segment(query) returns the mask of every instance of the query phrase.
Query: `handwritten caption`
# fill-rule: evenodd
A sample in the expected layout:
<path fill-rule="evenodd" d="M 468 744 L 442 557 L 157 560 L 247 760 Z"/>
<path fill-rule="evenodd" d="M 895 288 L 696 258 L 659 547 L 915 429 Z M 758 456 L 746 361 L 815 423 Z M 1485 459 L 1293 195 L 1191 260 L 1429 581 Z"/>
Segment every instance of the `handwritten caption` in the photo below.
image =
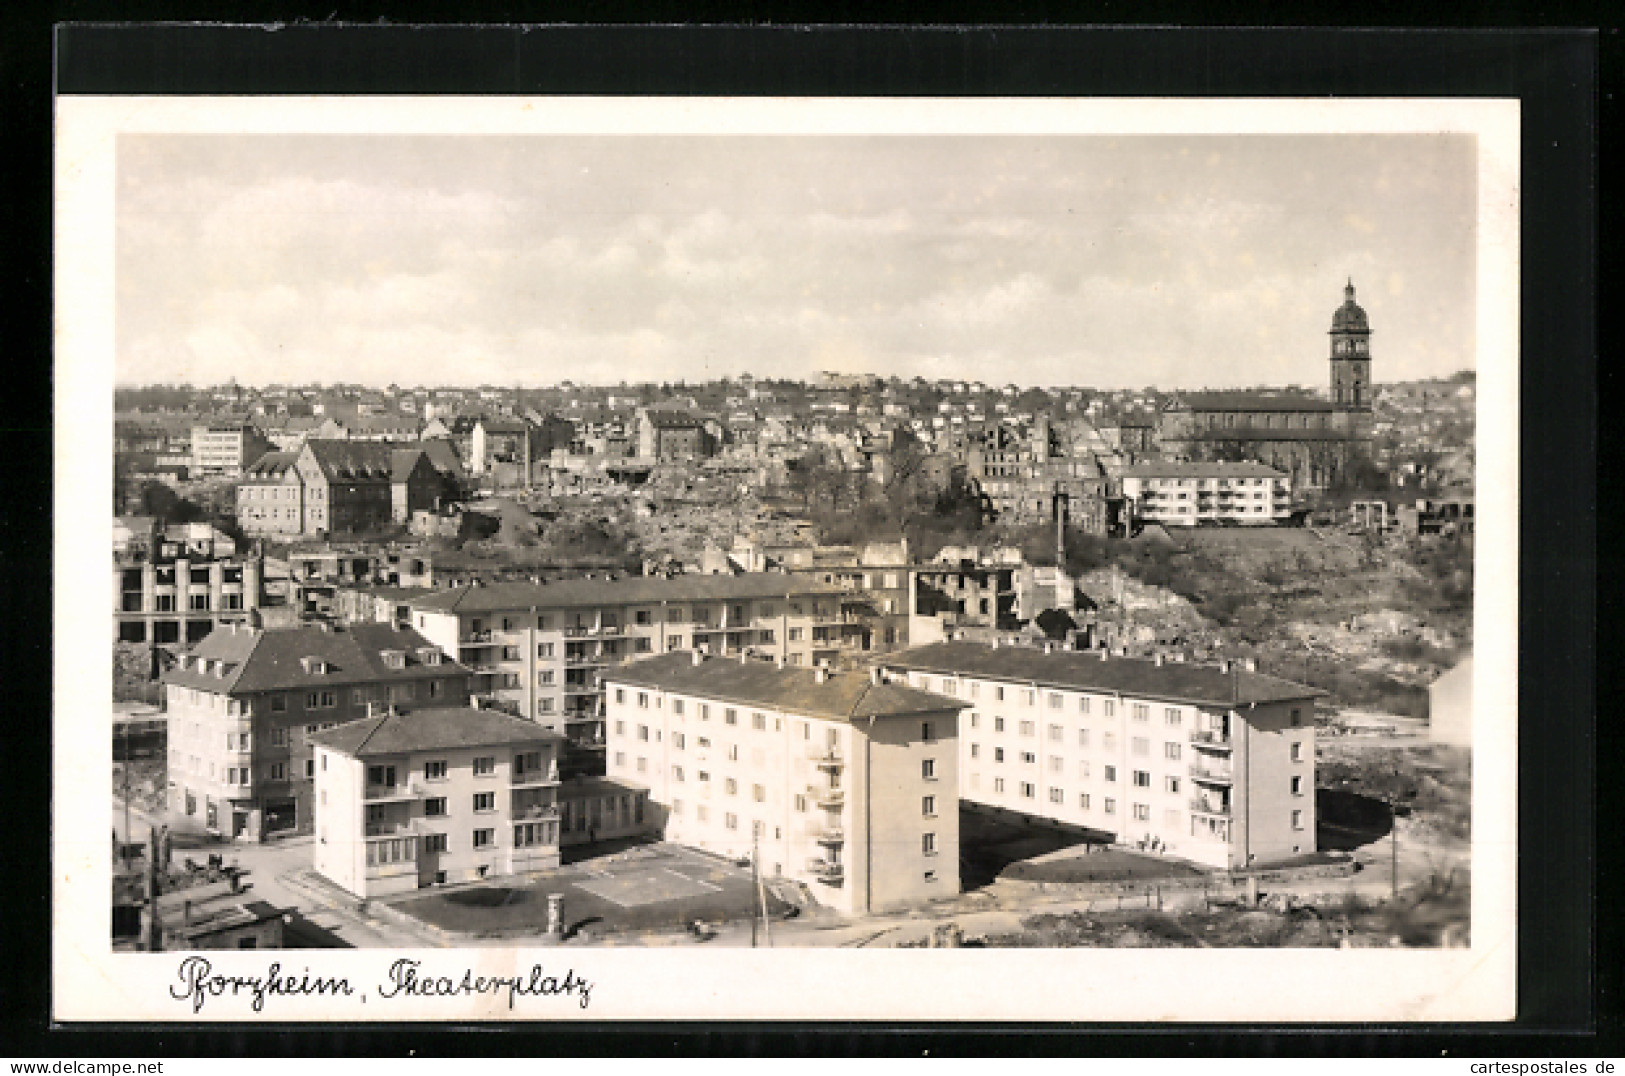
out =
<path fill-rule="evenodd" d="M 382 981 L 373 990 L 370 995 L 386 1001 L 402 998 L 504 997 L 511 1012 L 522 998 L 575 998 L 582 1009 L 589 1008 L 593 983 L 569 968 L 560 973 L 545 970 L 541 964 L 532 965 L 527 976 L 485 976 L 465 968 L 448 974 L 438 969 L 425 969 L 422 960 L 403 958 L 391 962 Z M 347 997 L 366 1003 L 369 993 L 357 990 L 348 977 L 312 975 L 307 967 L 297 974 L 286 971 L 281 963 L 272 963 L 262 975 L 218 973 L 206 957 L 191 955 L 182 960 L 168 992 L 171 999 L 189 1004 L 193 1014 L 201 1013 L 211 1000 L 243 1002 L 256 1014 L 266 1011 L 268 1000 L 285 997 Z"/>

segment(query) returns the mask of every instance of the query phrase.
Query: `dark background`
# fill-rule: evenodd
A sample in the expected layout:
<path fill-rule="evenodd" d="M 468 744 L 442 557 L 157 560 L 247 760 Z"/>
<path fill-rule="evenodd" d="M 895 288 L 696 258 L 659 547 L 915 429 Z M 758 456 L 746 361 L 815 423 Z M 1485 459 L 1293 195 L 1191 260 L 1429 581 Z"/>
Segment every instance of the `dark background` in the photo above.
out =
<path fill-rule="evenodd" d="M 1600 394 L 1616 382 L 1596 364 L 1599 115 L 1613 114 L 1620 47 L 1615 31 L 1513 30 L 1488 25 L 1497 18 L 1583 25 L 1598 19 L 1588 8 L 1441 7 L 1404 14 L 1480 30 L 1053 29 L 1030 24 L 1122 17 L 1112 4 L 1065 12 L 1038 6 L 959 15 L 1030 27 L 960 29 L 951 8 L 931 15 L 942 24 L 862 30 L 752 25 L 696 29 L 596 26 L 542 29 L 376 25 L 378 6 L 294 13 L 261 5 L 62 4 L 7 10 L 0 40 L 10 196 L 3 205 L 12 319 L 0 519 L 4 670 L 17 680 L 8 712 L 4 953 L 11 968 L 0 980 L 0 1052 L 14 1056 L 344 1055 L 712 1053 L 725 1054 L 1320 1054 L 1617 1056 L 1620 1051 L 1618 932 L 1608 897 L 1619 885 L 1617 829 L 1599 826 L 1598 761 L 1607 775 L 1620 738 L 1597 714 L 1598 628 L 1608 654 L 1617 629 L 1597 620 L 1597 508 L 1613 508 L 1618 493 L 1597 490 Z M 1517 97 L 1523 102 L 1522 427 L 1519 1015 L 1517 1026 L 1414 1029 L 915 1027 L 657 1025 L 467 1033 L 359 1026 L 276 1035 L 267 1028 L 49 1028 L 50 641 L 50 480 L 43 462 L 50 436 L 50 133 L 54 59 L 56 92 L 110 94 L 335 94 L 339 93 L 820 95 L 1401 96 Z M 450 20 L 772 19 L 760 8 L 723 15 L 696 5 L 658 12 L 589 4 L 574 13 L 444 4 L 412 18 Z M 1246 17 L 1304 24 L 1378 15 L 1331 4 L 1253 6 Z M 223 18 L 278 26 L 111 25 L 126 14 L 175 19 Z M 1150 4 L 1131 13 L 1147 20 L 1212 21 L 1190 4 Z M 1617 581 L 1616 558 L 1604 558 L 1605 585 Z M 818 17 L 860 17 L 837 6 Z"/>

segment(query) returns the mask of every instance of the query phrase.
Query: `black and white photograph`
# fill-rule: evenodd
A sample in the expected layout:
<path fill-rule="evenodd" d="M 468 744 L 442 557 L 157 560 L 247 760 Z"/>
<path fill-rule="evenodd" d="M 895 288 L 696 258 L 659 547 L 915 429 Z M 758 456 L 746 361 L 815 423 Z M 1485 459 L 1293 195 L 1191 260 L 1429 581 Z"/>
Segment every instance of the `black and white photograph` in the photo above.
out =
<path fill-rule="evenodd" d="M 1507 1019 L 1515 924 L 1518 110 L 1509 101 L 296 100 L 59 101 L 59 481 L 76 483 L 73 528 L 58 528 L 58 614 L 80 624 L 81 664 L 58 675 L 57 981 L 119 984 L 57 997 L 64 1017 L 201 1019 L 484 1019 L 890 1014 L 913 1019 Z M 1065 972 L 1092 981 L 1060 996 L 1042 983 Z"/>

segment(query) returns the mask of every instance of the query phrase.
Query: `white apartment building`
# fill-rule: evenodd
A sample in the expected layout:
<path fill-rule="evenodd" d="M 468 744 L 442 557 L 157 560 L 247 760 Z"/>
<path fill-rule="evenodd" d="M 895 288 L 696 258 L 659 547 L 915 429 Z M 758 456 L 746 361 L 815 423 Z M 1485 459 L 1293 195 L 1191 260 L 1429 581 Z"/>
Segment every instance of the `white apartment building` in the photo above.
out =
<path fill-rule="evenodd" d="M 740 858 L 756 854 L 763 873 L 803 881 L 819 902 L 848 913 L 863 913 L 954 896 L 959 892 L 957 712 L 963 703 L 866 674 L 792 668 L 756 658 L 707 659 L 698 653 L 667 655 L 606 672 L 609 776 L 644 785 L 666 840 Z"/>
<path fill-rule="evenodd" d="M 253 424 L 241 421 L 230 421 L 193 426 L 191 465 L 194 477 L 216 475 L 232 478 L 240 476 L 245 468 L 272 448 L 271 444 Z"/>
<path fill-rule="evenodd" d="M 1273 525 L 1290 517 L 1291 488 L 1289 475 L 1257 462 L 1189 462 L 1147 461 L 1124 468 L 1119 474 L 1123 494 L 1140 520 L 1176 526 L 1194 526 L 1204 523 L 1230 522 L 1243 525 Z"/>
<path fill-rule="evenodd" d="M 440 708 L 382 714 L 343 724 L 312 736 L 315 751 L 316 833 L 314 868 L 325 877 L 358 897 L 367 898 L 409 891 L 425 886 L 557 869 L 561 836 L 558 758 L 563 739 L 531 722 L 492 710 Z"/>
<path fill-rule="evenodd" d="M 945 641 L 886 657 L 884 667 L 918 688 L 961 699 L 961 796 L 967 801 L 1094 830 L 1121 842 L 1142 843 L 1198 863 L 1233 870 L 1316 851 L 1314 701 L 1324 691 L 1232 665 L 1225 667 L 1104 656 L 1105 652 L 1051 650 Z"/>
<path fill-rule="evenodd" d="M 412 627 L 457 656 L 473 671 L 472 693 L 567 735 L 577 747 L 603 749 L 603 674 L 617 664 L 681 650 L 696 650 L 721 656 L 746 651 L 809 667 L 838 655 L 840 642 L 821 629 L 839 629 L 841 588 L 783 573 L 752 573 L 733 576 L 634 577 L 615 580 L 576 579 L 545 583 L 503 583 L 452 588 L 414 599 L 410 604 Z"/>

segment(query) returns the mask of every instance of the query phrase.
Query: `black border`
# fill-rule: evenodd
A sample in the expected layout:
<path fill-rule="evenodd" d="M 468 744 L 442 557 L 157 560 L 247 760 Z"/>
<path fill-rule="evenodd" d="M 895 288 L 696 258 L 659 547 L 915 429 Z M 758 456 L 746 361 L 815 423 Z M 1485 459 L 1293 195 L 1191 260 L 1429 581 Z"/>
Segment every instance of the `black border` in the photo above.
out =
<path fill-rule="evenodd" d="M 1558 30 L 1385 31 L 984 28 L 638 27 L 418 27 L 284 23 L 280 27 L 84 24 L 0 32 L 0 70 L 8 71 L 4 128 L 14 159 L 34 161 L 5 220 L 19 258 L 12 291 L 35 311 L 49 310 L 49 35 L 61 93 L 326 93 L 887 95 L 1510 96 L 1523 101 L 1523 382 L 1521 644 L 1519 1019 L 1510 1029 L 1476 1026 L 1386 1031 L 1373 1027 L 1238 1029 L 1019 1026 L 639 1025 L 474 1030 L 475 1035 L 371 1025 L 273 1035 L 267 1027 L 49 1030 L 48 689 L 22 691 L 12 754 L 45 772 L 4 788 L 17 849 L 7 879 L 7 950 L 16 970 L 3 980 L 5 1053 L 63 1056 L 381 1055 L 736 1054 L 1172 1054 L 1517 1054 L 1552 1056 L 1619 1052 L 1618 960 L 1594 959 L 1596 940 L 1618 934 L 1593 897 L 1619 870 L 1595 854 L 1596 648 L 1597 368 L 1595 350 L 1598 113 L 1613 106 L 1599 61 L 1619 56 L 1617 35 Z M 7 551 L 5 664 L 36 685 L 50 654 L 34 611 L 49 602 L 49 525 L 39 446 L 49 435 L 49 386 L 43 377 L 5 426 Z M 45 370 L 50 330 L 36 318 L 12 338 L 27 368 Z M 121 13 L 64 4 L 51 16 L 68 19 L 118 18 Z"/>

